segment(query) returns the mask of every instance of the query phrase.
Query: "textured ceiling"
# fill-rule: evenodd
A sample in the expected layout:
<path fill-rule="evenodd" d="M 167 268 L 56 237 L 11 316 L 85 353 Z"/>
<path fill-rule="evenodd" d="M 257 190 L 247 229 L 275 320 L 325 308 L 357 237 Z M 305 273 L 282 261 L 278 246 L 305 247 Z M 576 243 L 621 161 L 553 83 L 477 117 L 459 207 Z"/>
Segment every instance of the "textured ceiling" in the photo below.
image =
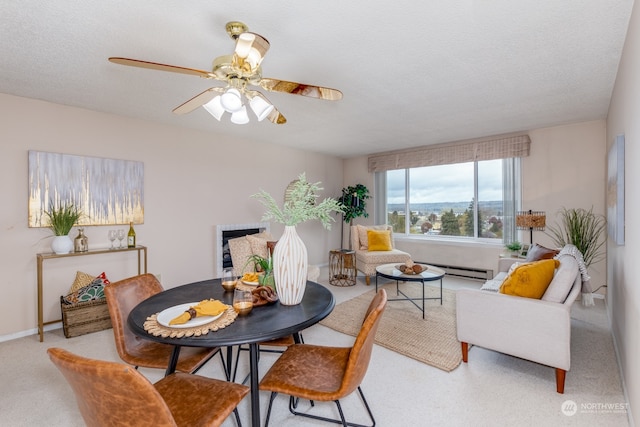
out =
<path fill-rule="evenodd" d="M 605 118 L 634 0 L 433 0 L 359 1 L 317 0 L 295 1 L 164 0 L 144 1 L 118 0 L 3 0 L 0 4 L 0 92 L 211 132 L 215 144 L 236 137 L 285 145 L 345 157 L 556 125 Z M 264 92 L 289 121 L 283 125 L 253 121 L 247 125 L 233 125 L 226 116 L 219 123 L 201 108 L 180 117 L 170 111 L 206 88 L 222 84 L 192 76 L 115 65 L 106 60 L 113 55 L 207 70 L 215 57 L 233 52 L 234 44 L 225 31 L 225 22 L 239 19 L 272 43 L 262 66 L 263 76 L 341 89 L 345 97 L 340 102 L 326 101 L 288 94 Z"/>

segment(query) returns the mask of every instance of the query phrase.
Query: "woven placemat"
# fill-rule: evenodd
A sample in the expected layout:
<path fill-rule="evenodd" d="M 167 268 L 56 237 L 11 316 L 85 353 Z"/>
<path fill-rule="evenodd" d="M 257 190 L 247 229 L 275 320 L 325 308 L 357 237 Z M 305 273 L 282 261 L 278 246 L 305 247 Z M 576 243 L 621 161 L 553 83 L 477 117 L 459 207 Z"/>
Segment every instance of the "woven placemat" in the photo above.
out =
<path fill-rule="evenodd" d="M 206 324 L 190 328 L 177 328 L 165 327 L 157 322 L 157 317 L 158 313 L 149 316 L 143 325 L 144 329 L 151 335 L 158 336 L 176 338 L 199 336 L 224 328 L 235 321 L 237 314 L 232 307 L 229 307 L 223 314 L 222 316 Z"/>

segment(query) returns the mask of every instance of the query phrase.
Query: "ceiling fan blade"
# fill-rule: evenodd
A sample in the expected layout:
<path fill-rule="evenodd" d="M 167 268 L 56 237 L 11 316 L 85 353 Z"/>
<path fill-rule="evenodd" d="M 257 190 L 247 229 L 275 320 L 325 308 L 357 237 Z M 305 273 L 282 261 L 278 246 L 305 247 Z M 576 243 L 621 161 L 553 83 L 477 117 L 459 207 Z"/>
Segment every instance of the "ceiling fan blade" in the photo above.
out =
<path fill-rule="evenodd" d="M 341 100 L 343 95 L 342 92 L 336 89 L 298 83 L 268 78 L 262 78 L 259 83 L 261 87 L 269 91 L 273 91 L 282 92 L 311 97 L 328 100 Z"/>
<path fill-rule="evenodd" d="M 197 95 L 174 109 L 172 111 L 176 114 L 180 115 L 189 113 L 209 102 L 216 96 L 220 93 L 225 93 L 223 88 L 212 87 Z"/>
<path fill-rule="evenodd" d="M 285 117 L 274 107 L 272 111 L 267 117 L 268 120 L 275 124 L 285 124 L 287 121 Z"/>
<path fill-rule="evenodd" d="M 109 61 L 117 64 L 137 67 L 163 71 L 193 75 L 208 79 L 215 78 L 215 75 L 207 71 L 183 67 L 163 64 L 152 62 L 133 59 L 117 57 L 110 57 Z"/>

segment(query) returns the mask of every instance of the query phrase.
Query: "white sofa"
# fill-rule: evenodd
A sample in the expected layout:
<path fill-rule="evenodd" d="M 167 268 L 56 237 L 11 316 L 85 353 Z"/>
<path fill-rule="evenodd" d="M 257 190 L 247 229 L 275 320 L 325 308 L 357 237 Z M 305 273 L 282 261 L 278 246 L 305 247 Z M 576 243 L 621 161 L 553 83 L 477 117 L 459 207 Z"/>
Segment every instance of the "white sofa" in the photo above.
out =
<path fill-rule="evenodd" d="M 509 295 L 483 290 L 466 289 L 457 291 L 456 296 L 457 335 L 461 345 L 463 361 L 468 362 L 469 345 L 475 345 L 545 365 L 555 368 L 557 393 L 564 393 L 565 374 L 570 369 L 571 307 L 581 290 L 581 277 L 576 259 L 570 256 L 563 256 L 559 259 L 560 265 L 555 272 L 553 280 L 540 300 Z M 503 259 L 499 263 L 500 277 L 504 277 L 511 264 L 517 260 Z"/>

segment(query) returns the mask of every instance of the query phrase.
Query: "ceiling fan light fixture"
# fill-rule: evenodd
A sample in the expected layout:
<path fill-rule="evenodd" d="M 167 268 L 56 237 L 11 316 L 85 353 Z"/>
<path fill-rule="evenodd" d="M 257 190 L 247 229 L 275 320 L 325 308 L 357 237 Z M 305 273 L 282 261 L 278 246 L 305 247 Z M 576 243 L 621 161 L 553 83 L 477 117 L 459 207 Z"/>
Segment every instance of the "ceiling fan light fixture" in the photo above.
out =
<path fill-rule="evenodd" d="M 274 106 L 261 96 L 256 94 L 250 101 L 250 107 L 257 117 L 260 122 L 269 115 L 273 110 Z"/>
<path fill-rule="evenodd" d="M 241 94 L 237 89 L 233 88 L 229 88 L 225 93 L 220 96 L 220 101 L 222 106 L 227 112 L 234 113 L 238 111 L 243 107 Z"/>
<path fill-rule="evenodd" d="M 236 44 L 235 52 L 238 57 L 243 58 L 247 58 L 251 49 L 253 43 L 256 37 L 251 33 L 242 33 L 238 38 Z"/>
<path fill-rule="evenodd" d="M 237 124 L 245 124 L 249 123 L 249 115 L 248 117 L 246 106 L 243 105 L 240 110 L 237 111 L 232 114 L 230 119 L 232 123 Z"/>
<path fill-rule="evenodd" d="M 221 96 L 217 96 L 207 103 L 203 105 L 203 108 L 211 114 L 215 118 L 220 121 L 225 111 L 225 110 L 221 103 Z"/>

